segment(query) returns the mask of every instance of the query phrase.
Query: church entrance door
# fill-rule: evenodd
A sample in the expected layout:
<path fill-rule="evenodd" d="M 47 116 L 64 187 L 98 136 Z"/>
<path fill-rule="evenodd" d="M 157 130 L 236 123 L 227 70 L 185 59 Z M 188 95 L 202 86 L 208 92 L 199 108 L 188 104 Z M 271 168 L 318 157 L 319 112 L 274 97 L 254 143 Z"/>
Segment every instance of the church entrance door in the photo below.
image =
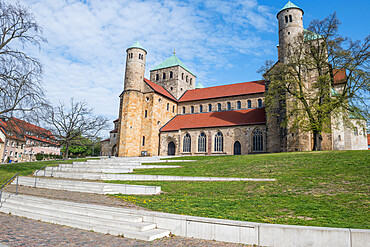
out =
<path fill-rule="evenodd" d="M 239 141 L 236 141 L 234 144 L 234 155 L 241 155 L 241 145 Z"/>
<path fill-rule="evenodd" d="M 171 141 L 168 145 L 168 155 L 175 155 L 175 145 L 173 141 Z"/>

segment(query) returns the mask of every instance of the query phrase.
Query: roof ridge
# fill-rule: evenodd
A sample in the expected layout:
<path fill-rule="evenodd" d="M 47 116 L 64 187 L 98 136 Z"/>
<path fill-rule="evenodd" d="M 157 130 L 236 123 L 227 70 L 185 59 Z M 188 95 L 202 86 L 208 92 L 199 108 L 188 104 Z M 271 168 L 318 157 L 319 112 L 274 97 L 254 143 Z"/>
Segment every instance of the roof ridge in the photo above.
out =
<path fill-rule="evenodd" d="M 260 80 L 245 82 L 236 83 L 221 85 L 209 87 L 200 88 L 190 89 L 192 90 L 188 90 L 186 91 L 200 90 L 214 88 L 226 86 L 231 86 L 241 84 L 251 83 L 255 83 L 265 81 L 264 79 Z"/>
<path fill-rule="evenodd" d="M 178 101 L 167 89 L 160 85 L 146 78 L 144 78 L 144 82 L 148 84 L 147 85 L 151 88 L 156 92 L 161 94 L 166 97 L 171 98 L 169 99 L 176 101 L 174 102 L 178 102 Z M 169 96 L 163 94 L 159 92 L 155 89 L 149 84 L 146 82 L 148 81 L 160 87 L 168 93 L 171 97 L 167 97 Z"/>
<path fill-rule="evenodd" d="M 176 55 L 177 54 L 173 54 L 172 56 L 168 58 L 152 69 L 149 71 L 152 71 L 160 69 L 172 67 L 176 66 L 180 66 L 190 73 L 195 76 L 188 68 Z"/>

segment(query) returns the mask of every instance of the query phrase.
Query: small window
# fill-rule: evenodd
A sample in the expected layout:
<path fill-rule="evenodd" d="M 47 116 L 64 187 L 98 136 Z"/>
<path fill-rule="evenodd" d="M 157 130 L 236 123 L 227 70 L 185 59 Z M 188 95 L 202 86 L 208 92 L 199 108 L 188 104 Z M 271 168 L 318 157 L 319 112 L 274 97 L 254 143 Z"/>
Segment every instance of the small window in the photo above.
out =
<path fill-rule="evenodd" d="M 141 54 L 138 54 L 139 58 L 140 60 L 141 58 Z"/>
<path fill-rule="evenodd" d="M 163 80 L 167 79 L 166 78 L 166 73 L 163 73 Z"/>
<path fill-rule="evenodd" d="M 203 106 L 201 104 L 199 107 L 200 112 L 203 112 Z"/>
<path fill-rule="evenodd" d="M 288 32 L 288 35 L 290 35 L 290 32 Z"/>
<path fill-rule="evenodd" d="M 162 102 L 161 98 L 159 98 L 158 101 L 160 104 Z"/>
<path fill-rule="evenodd" d="M 186 112 L 186 111 L 185 107 L 182 107 L 182 113 L 185 114 Z"/>
<path fill-rule="evenodd" d="M 289 22 L 292 22 L 292 15 L 289 15 Z"/>
<path fill-rule="evenodd" d="M 143 136 L 142 141 L 142 146 L 145 146 L 145 136 Z"/>
<path fill-rule="evenodd" d="M 356 126 L 354 129 L 354 135 L 358 136 L 356 135 L 358 135 L 358 130 Z"/>
<path fill-rule="evenodd" d="M 170 87 L 170 90 L 173 91 L 173 87 Z"/>
<path fill-rule="evenodd" d="M 188 82 L 188 76 L 186 76 L 186 82 Z"/>
<path fill-rule="evenodd" d="M 231 110 L 231 103 L 229 102 L 227 102 L 227 110 Z"/>
<path fill-rule="evenodd" d="M 212 110 L 212 105 L 210 103 L 208 106 L 208 111 L 211 112 Z"/>
<path fill-rule="evenodd" d="M 159 79 L 159 74 L 156 74 L 156 81 L 160 80 Z"/>
<path fill-rule="evenodd" d="M 146 109 L 144 115 L 146 119 L 147 116 L 147 111 Z"/>
<path fill-rule="evenodd" d="M 253 107 L 251 105 L 251 100 L 248 100 L 247 103 L 248 108 L 249 108 Z"/>
<path fill-rule="evenodd" d="M 338 135 L 338 141 L 341 141 L 341 135 Z"/>
<path fill-rule="evenodd" d="M 169 103 L 167 103 L 167 111 L 169 111 Z"/>
<path fill-rule="evenodd" d="M 288 16 L 285 16 L 285 23 L 288 23 Z"/>
<path fill-rule="evenodd" d="M 258 107 L 261 108 L 262 106 L 262 100 L 260 99 L 258 99 Z"/>
<path fill-rule="evenodd" d="M 175 110 L 175 106 L 173 106 L 172 111 L 174 114 Z"/>
<path fill-rule="evenodd" d="M 218 111 L 221 111 L 221 103 L 218 103 L 217 107 L 218 105 Z"/>
<path fill-rule="evenodd" d="M 173 78 L 173 73 L 174 72 L 170 71 L 170 78 Z"/>
<path fill-rule="evenodd" d="M 184 80 L 184 73 L 182 73 L 182 80 Z"/>
<path fill-rule="evenodd" d="M 194 113 L 194 106 L 191 106 L 191 113 Z"/>
<path fill-rule="evenodd" d="M 146 97 L 145 101 L 148 102 L 149 102 L 149 97 Z"/>
<path fill-rule="evenodd" d="M 239 101 L 237 101 L 237 109 L 241 109 L 241 102 Z"/>
<path fill-rule="evenodd" d="M 159 121 L 158 120 L 157 125 L 160 126 L 161 122 Z"/>
<path fill-rule="evenodd" d="M 190 78 L 190 85 L 192 85 L 192 78 Z"/>

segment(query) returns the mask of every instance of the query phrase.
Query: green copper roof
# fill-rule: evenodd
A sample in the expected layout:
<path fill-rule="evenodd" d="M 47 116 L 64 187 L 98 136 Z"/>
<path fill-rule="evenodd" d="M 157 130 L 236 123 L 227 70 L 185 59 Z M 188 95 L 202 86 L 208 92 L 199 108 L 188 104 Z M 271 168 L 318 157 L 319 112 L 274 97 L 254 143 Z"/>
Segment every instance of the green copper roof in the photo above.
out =
<path fill-rule="evenodd" d="M 190 73 L 195 76 L 183 63 L 174 53 L 170 58 L 166 59 L 165 61 L 161 63 L 151 70 L 151 71 L 165 68 L 177 66 L 180 66 Z"/>
<path fill-rule="evenodd" d="M 332 87 L 331 90 L 331 95 L 334 96 L 339 96 L 338 92 Z"/>
<path fill-rule="evenodd" d="M 145 51 L 146 51 L 137 40 L 134 44 L 127 48 L 128 49 L 135 48 L 139 48 Z"/>
<path fill-rule="evenodd" d="M 198 82 L 195 88 L 197 89 L 204 88 L 203 84 L 199 82 Z"/>
<path fill-rule="evenodd" d="M 304 29 L 304 40 L 306 41 L 315 40 L 323 38 L 322 36 L 314 32 L 310 31 L 306 29 Z"/>
<path fill-rule="evenodd" d="M 282 11 L 288 9 L 294 8 L 302 10 L 303 13 L 303 10 L 301 8 L 294 4 L 290 1 L 278 12 L 278 14 Z"/>

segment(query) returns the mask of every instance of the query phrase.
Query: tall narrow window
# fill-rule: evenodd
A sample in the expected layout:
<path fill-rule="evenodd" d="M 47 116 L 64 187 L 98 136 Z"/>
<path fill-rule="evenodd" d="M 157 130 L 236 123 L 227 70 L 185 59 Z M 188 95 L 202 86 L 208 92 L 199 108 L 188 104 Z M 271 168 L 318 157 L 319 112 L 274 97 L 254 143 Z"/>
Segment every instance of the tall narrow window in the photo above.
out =
<path fill-rule="evenodd" d="M 182 80 L 184 80 L 184 73 L 182 73 Z"/>
<path fill-rule="evenodd" d="M 142 146 L 145 146 L 145 136 L 143 136 L 142 141 Z"/>
<path fill-rule="evenodd" d="M 191 152 L 191 138 L 189 134 L 188 133 L 184 136 L 183 141 L 183 152 Z"/>
<path fill-rule="evenodd" d="M 172 111 L 174 114 L 175 110 L 175 106 L 173 106 Z"/>
<path fill-rule="evenodd" d="M 237 109 L 241 109 L 241 101 L 237 101 Z"/>
<path fill-rule="evenodd" d="M 262 99 L 258 99 L 258 106 L 259 108 L 262 107 Z"/>
<path fill-rule="evenodd" d="M 167 79 L 166 78 L 166 73 L 163 73 L 163 80 Z"/>
<path fill-rule="evenodd" d="M 202 112 L 203 112 L 203 105 L 200 105 L 199 107 L 199 111 Z"/>
<path fill-rule="evenodd" d="M 182 107 L 182 113 L 185 114 L 186 110 L 185 112 L 185 107 Z"/>
<path fill-rule="evenodd" d="M 137 55 L 139 56 L 139 59 L 141 59 L 141 54 Z"/>
<path fill-rule="evenodd" d="M 173 78 L 173 73 L 174 72 L 170 71 L 170 78 Z"/>
<path fill-rule="evenodd" d="M 263 138 L 262 131 L 258 129 L 256 129 L 253 133 L 253 152 L 263 152 Z"/>
<path fill-rule="evenodd" d="M 167 103 L 167 111 L 169 111 L 169 103 Z"/>
<path fill-rule="evenodd" d="M 191 113 L 194 113 L 194 106 L 191 106 Z"/>
<path fill-rule="evenodd" d="M 231 110 L 231 103 L 229 102 L 227 102 L 227 110 Z"/>
<path fill-rule="evenodd" d="M 285 23 L 288 23 L 288 16 L 285 16 Z"/>
<path fill-rule="evenodd" d="M 289 22 L 292 22 L 292 15 L 289 15 Z"/>
<path fill-rule="evenodd" d="M 248 100 L 247 103 L 248 108 L 251 108 L 251 100 Z"/>
<path fill-rule="evenodd" d="M 186 76 L 186 82 L 188 82 L 188 76 Z"/>
<path fill-rule="evenodd" d="M 354 129 L 354 135 L 358 136 L 356 135 L 358 135 L 358 130 L 356 126 Z"/>
<path fill-rule="evenodd" d="M 214 151 L 217 152 L 223 152 L 223 136 L 221 132 L 217 132 L 217 134 L 215 136 L 214 147 Z"/>
<path fill-rule="evenodd" d="M 190 85 L 192 85 L 192 78 L 190 78 Z"/>
<path fill-rule="evenodd" d="M 156 81 L 160 80 L 159 79 L 159 74 L 156 74 Z"/>
<path fill-rule="evenodd" d="M 146 119 L 147 115 L 147 110 L 146 109 L 144 114 Z"/>
<path fill-rule="evenodd" d="M 205 133 L 202 132 L 198 137 L 198 152 L 206 152 L 206 137 Z"/>
<path fill-rule="evenodd" d="M 212 104 L 209 104 L 208 107 L 208 111 L 211 112 L 212 110 Z"/>
<path fill-rule="evenodd" d="M 218 108 L 218 111 L 221 111 L 221 103 L 219 103 L 217 104 Z"/>

